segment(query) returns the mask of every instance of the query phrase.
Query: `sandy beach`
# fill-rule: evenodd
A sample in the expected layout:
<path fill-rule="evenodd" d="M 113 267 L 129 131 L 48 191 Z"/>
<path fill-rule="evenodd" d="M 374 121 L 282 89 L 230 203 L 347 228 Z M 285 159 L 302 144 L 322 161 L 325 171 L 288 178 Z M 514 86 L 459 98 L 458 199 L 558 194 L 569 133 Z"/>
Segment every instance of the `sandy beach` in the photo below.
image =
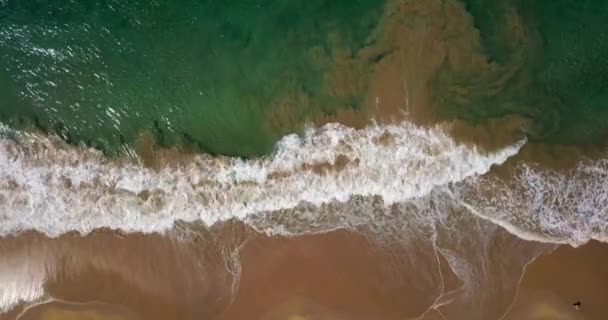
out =
<path fill-rule="evenodd" d="M 408 263 L 387 260 L 401 249 L 380 248 L 359 233 L 343 231 L 300 237 L 268 237 L 240 227 L 241 238 L 216 236 L 208 238 L 206 242 L 178 241 L 155 235 L 119 235 L 110 231 L 101 231 L 83 238 L 71 235 L 52 240 L 36 234 L 26 234 L 1 241 L 4 258 L 9 256 L 8 247 L 32 255 L 47 254 L 61 256 L 61 263 L 48 264 L 45 291 L 53 298 L 46 303 L 19 306 L 0 317 L 4 319 L 50 320 L 59 319 L 216 319 L 221 320 L 256 319 L 408 319 L 440 319 L 450 312 L 450 305 L 430 310 L 438 292 L 416 280 L 428 276 L 428 270 L 408 268 Z M 563 246 L 539 258 L 527 267 L 515 302 L 511 308 L 503 301 L 512 301 L 513 297 L 496 297 L 496 305 L 484 306 L 490 313 L 501 314 L 510 309 L 503 319 L 603 319 L 608 310 L 608 273 L 604 270 L 608 259 L 608 245 L 594 242 L 578 248 Z M 240 268 L 229 267 L 216 251 L 222 245 L 221 240 L 235 248 L 240 247 Z M 442 259 L 439 264 L 445 288 L 457 288 L 460 283 Z M 449 319 L 469 319 L 464 313 Z M 580 310 L 576 310 L 572 303 L 581 301 Z M 235 283 L 230 271 L 240 275 Z M 220 242 L 210 243 L 210 238 Z"/>
<path fill-rule="evenodd" d="M 532 320 L 549 319 L 605 319 L 608 312 L 608 272 L 606 268 L 608 261 L 608 245 L 593 241 L 581 247 L 562 246 L 552 253 L 541 257 L 527 268 L 522 283 L 518 298 L 508 319 L 528 319 Z M 577 301 L 581 303 L 578 311 L 573 305 Z"/>
<path fill-rule="evenodd" d="M 444 1 L 440 0 L 334 1 L 99 1 L 0 1 L 0 161 L 0 320 L 555 320 L 608 319 L 608 244 L 589 239 L 608 239 L 608 115 L 606 105 L 608 38 L 608 5 L 568 1 Z"/>

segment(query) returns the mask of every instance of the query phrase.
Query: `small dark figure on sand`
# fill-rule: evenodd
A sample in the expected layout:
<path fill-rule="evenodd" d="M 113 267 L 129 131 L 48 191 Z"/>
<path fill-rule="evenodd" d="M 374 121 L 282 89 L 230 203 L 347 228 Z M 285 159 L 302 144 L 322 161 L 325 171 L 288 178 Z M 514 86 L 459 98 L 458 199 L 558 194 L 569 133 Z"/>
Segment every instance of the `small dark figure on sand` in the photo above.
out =
<path fill-rule="evenodd" d="M 577 302 L 573 303 L 573 305 L 576 310 L 580 310 L 581 304 L 581 302 L 579 301 L 575 301 Z"/>

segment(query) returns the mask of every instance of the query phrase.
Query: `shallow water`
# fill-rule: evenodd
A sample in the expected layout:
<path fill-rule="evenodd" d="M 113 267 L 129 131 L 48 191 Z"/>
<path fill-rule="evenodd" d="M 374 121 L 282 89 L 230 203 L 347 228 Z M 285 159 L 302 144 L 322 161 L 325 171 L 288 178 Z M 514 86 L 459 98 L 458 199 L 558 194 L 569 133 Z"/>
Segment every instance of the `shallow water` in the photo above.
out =
<path fill-rule="evenodd" d="M 192 3 L 88 1 L 61 3 L 0 1 L 0 243 L 0 319 L 104 318 L 135 319 L 540 319 L 544 317 L 582 318 L 569 300 L 583 299 L 584 318 L 598 319 L 608 305 L 602 285 L 605 245 L 584 246 L 572 257 L 564 246 L 608 241 L 608 164 L 606 153 L 605 77 L 603 3 L 480 1 L 248 1 L 236 4 L 205 1 Z M 592 267 L 583 276 L 564 273 L 560 266 L 573 259 L 588 261 L 572 268 Z M 544 271 L 564 279 L 544 282 Z M 567 276 L 587 285 L 592 297 Z"/>
<path fill-rule="evenodd" d="M 268 153 L 283 135 L 299 131 L 306 122 L 362 117 L 364 123 L 387 96 L 401 95 L 398 108 L 429 109 L 443 117 L 463 119 L 481 126 L 491 119 L 517 115 L 530 123 L 523 131 L 534 141 L 557 143 L 601 143 L 606 141 L 606 66 L 602 58 L 608 50 L 605 39 L 608 29 L 602 21 L 608 7 L 603 1 L 557 1 L 528 4 L 518 1 L 391 1 L 377 0 L 341 1 L 248 1 L 237 4 L 191 1 L 179 4 L 166 1 L 140 1 L 124 4 L 114 1 L 85 1 L 58 3 L 13 0 L 0 2 L 1 94 L 0 120 L 13 126 L 55 133 L 72 143 L 84 143 L 112 153 L 134 145 L 142 131 L 150 132 L 162 147 L 179 146 L 215 154 L 250 156 Z M 373 89 L 385 70 L 398 70 L 398 77 L 383 86 L 396 87 L 380 95 Z"/>
<path fill-rule="evenodd" d="M 74 143 L 83 142 L 107 151 L 120 150 L 123 144 L 133 145 L 139 133 L 145 130 L 152 132 L 162 146 L 184 145 L 212 153 L 236 155 L 258 155 L 269 151 L 283 130 L 278 130 L 266 119 L 284 107 L 285 116 L 302 120 L 316 112 L 334 113 L 334 108 L 347 104 L 354 109 L 360 97 L 340 96 L 331 92 L 326 83 L 342 51 L 349 57 L 366 44 L 380 14 L 384 1 L 366 0 L 354 3 L 347 1 L 315 1 L 311 2 L 253 1 L 226 4 L 213 1 L 192 1 L 181 3 L 165 1 L 139 1 L 126 4 L 119 1 L 86 1 L 43 4 L 37 1 L 8 1 L 1 4 L 0 44 L 4 66 L 0 78 L 5 84 L 0 97 L 7 103 L 2 109 L 2 121 L 48 132 L 55 132 Z"/>

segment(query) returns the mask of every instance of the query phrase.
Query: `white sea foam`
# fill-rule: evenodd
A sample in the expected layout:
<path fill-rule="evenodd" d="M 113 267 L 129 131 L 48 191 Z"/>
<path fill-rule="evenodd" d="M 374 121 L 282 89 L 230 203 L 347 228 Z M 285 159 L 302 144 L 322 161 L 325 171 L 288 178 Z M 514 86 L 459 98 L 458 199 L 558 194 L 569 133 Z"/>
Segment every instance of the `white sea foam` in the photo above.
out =
<path fill-rule="evenodd" d="M 292 234 L 324 232 L 333 226 L 349 228 L 367 236 L 370 243 L 381 248 L 380 274 L 390 280 L 388 285 L 397 288 L 415 285 L 422 296 L 437 296 L 429 310 L 441 305 L 450 304 L 450 310 L 442 310 L 448 318 L 465 310 L 475 310 L 471 319 L 492 319 L 486 314 L 492 312 L 483 307 L 484 303 L 502 295 L 510 296 L 521 272 L 520 268 L 550 247 L 544 244 L 526 242 L 510 236 L 500 227 L 469 214 L 446 191 L 437 189 L 424 196 L 388 206 L 378 197 L 353 197 L 346 203 L 334 202 L 317 207 L 311 204 L 301 205 L 296 208 L 250 215 L 246 218 L 246 222 L 259 228 L 268 228 L 274 232 L 279 230 Z M 20 236 L 0 243 L 18 255 L 29 251 L 34 260 L 17 259 L 16 265 L 30 263 L 34 266 L 51 265 L 50 261 L 63 261 L 67 256 L 70 263 L 60 269 L 62 274 L 78 275 L 83 265 L 96 266 L 113 274 L 123 274 L 129 283 L 161 296 L 175 297 L 175 287 L 160 280 L 150 281 L 174 268 L 171 264 L 149 264 L 149 251 L 136 244 L 142 250 L 136 254 L 117 236 L 101 242 L 88 238 L 69 237 L 58 240 L 49 240 L 37 235 L 43 241 L 22 240 L 21 245 L 14 245 Z M 200 243 L 190 246 L 187 236 L 173 244 L 164 241 L 147 243 L 154 252 L 171 252 L 185 271 L 190 266 L 203 267 L 193 272 L 187 270 L 186 275 L 204 272 L 208 256 L 196 249 Z M 238 252 L 222 241 L 217 248 L 222 250 L 228 272 L 233 275 L 233 282 L 220 280 L 220 286 L 235 294 L 239 278 Z M 15 274 L 12 292 L 30 288 L 41 288 L 43 279 L 58 279 L 50 267 L 47 277 L 34 277 L 22 276 L 31 266 L 16 270 L 5 268 L 7 275 Z M 462 282 L 444 283 L 444 269 L 440 255 L 444 257 L 454 273 Z M 207 277 L 191 278 L 185 275 L 185 283 L 201 282 L 196 288 L 205 288 Z M 496 254 L 510 258 L 500 263 L 485 264 Z M 42 291 L 30 298 L 40 301 Z M 11 257 L 11 252 L 1 252 L 3 257 Z M 47 256 L 43 264 L 33 262 Z M 137 275 L 129 275 L 137 265 Z M 21 294 L 19 300 L 24 301 L 29 297 Z M 0 271 L 7 261 L 0 260 Z M 175 285 L 178 278 L 172 277 L 170 281 Z M 417 269 L 417 273 L 402 271 Z M 196 228 L 187 230 L 196 234 Z M 131 266 L 123 261 L 131 261 Z M 219 275 L 214 271 L 214 279 Z"/>
<path fill-rule="evenodd" d="M 501 226 L 523 239 L 554 243 L 566 243 L 576 246 L 581 245 L 592 239 L 608 242 L 608 160 L 581 161 L 575 168 L 565 172 L 544 169 L 521 163 L 510 180 L 502 180 L 495 177 L 487 176 L 476 179 L 474 183 L 468 183 L 458 190 L 458 197 L 472 212 Z M 483 190 L 493 190 L 490 194 Z"/>
<path fill-rule="evenodd" d="M 289 135 L 281 140 L 272 156 L 256 160 L 241 160 L 232 158 L 200 156 L 185 167 L 150 170 L 135 164 L 119 164 L 106 160 L 96 151 L 70 147 L 54 139 L 21 133 L 17 140 L 5 139 L 0 142 L 0 234 L 4 235 L 32 228 L 53 236 L 74 230 L 84 234 L 101 227 L 144 232 L 161 232 L 172 227 L 176 220 L 201 221 L 209 225 L 232 218 L 243 219 L 253 214 L 292 208 L 304 202 L 318 205 L 335 201 L 344 202 L 353 196 L 381 196 L 386 205 L 427 195 L 435 188 L 487 172 L 492 165 L 501 163 L 518 152 L 522 142 L 491 154 L 484 154 L 474 148 L 458 144 L 439 128 L 421 128 L 405 122 L 399 125 L 373 126 L 363 130 L 356 130 L 335 124 L 308 130 L 304 136 Z M 344 168 L 317 175 L 310 167 L 335 163 L 340 156 L 351 160 Z"/>
<path fill-rule="evenodd" d="M 486 174 L 492 165 L 499 165 L 518 152 L 523 142 L 489 154 L 458 144 L 439 128 L 421 128 L 408 123 L 389 126 L 375 126 L 356 131 L 333 123 L 316 130 L 308 130 L 302 138 L 291 134 L 280 141 L 273 155 L 256 160 L 200 156 L 182 167 L 165 167 L 157 171 L 146 169 L 134 163 L 110 161 L 96 151 L 69 146 L 56 139 L 21 133 L 0 141 L 0 234 L 4 235 L 31 228 L 54 236 L 73 230 L 85 233 L 103 227 L 132 231 L 161 232 L 171 229 L 177 220 L 200 221 L 208 225 L 235 218 L 271 234 L 302 234 L 324 232 L 338 228 L 349 228 L 363 231 L 375 243 L 397 243 L 405 248 L 390 257 L 396 264 L 411 263 L 419 267 L 440 262 L 439 256 L 427 256 L 417 251 L 420 245 L 429 245 L 443 256 L 463 285 L 438 292 L 437 301 L 455 302 L 452 311 L 479 310 L 477 318 L 484 318 L 481 293 L 491 286 L 495 294 L 513 291 L 512 280 L 520 278 L 520 268 L 553 246 L 504 237 L 504 229 L 523 239 L 578 244 L 593 238 L 603 240 L 606 234 L 608 161 L 584 162 L 571 172 L 554 172 L 522 163 L 509 180 Z M 1 297 L 6 308 L 20 301 L 41 299 L 44 277 L 18 277 L 13 281 L 1 278 L 11 289 Z M 493 265 L 491 270 L 484 269 L 493 251 L 510 256 L 509 263 Z M 434 268 L 419 284 L 432 294 L 437 286 Z M 324 174 L 314 173 L 320 167 L 334 166 Z M 497 280 L 488 274 L 504 274 L 503 278 Z"/>
<path fill-rule="evenodd" d="M 439 128 L 421 128 L 408 123 L 397 125 L 373 126 L 363 130 L 355 130 L 336 124 L 330 124 L 315 130 L 309 129 L 303 137 L 288 135 L 280 141 L 273 155 L 256 160 L 241 160 L 233 158 L 200 156 L 185 167 L 166 167 L 158 171 L 146 169 L 136 164 L 117 163 L 107 160 L 96 151 L 67 146 L 56 139 L 17 132 L 15 140 L 7 138 L 0 141 L 0 236 L 31 228 L 55 237 L 70 230 L 87 233 L 97 228 L 106 227 L 129 231 L 162 232 L 173 227 L 175 221 L 202 221 L 208 225 L 234 218 L 262 225 L 257 215 L 291 209 L 306 203 L 316 206 L 324 204 L 345 202 L 354 196 L 372 197 L 380 196 L 385 206 L 426 196 L 433 190 L 443 190 L 474 214 L 499 225 L 523 239 L 547 242 L 579 245 L 591 239 L 608 240 L 608 160 L 582 162 L 570 172 L 555 172 L 521 163 L 511 179 L 506 180 L 491 176 L 481 176 L 493 165 L 498 165 L 519 151 L 522 142 L 491 154 L 484 154 L 474 148 L 458 144 Z M 368 223 L 373 217 L 360 218 L 347 214 L 340 218 L 341 223 L 329 223 L 309 209 L 306 228 L 326 230 Z M 314 173 L 312 167 L 332 165 L 340 158 L 350 160 L 342 169 L 334 168 L 323 174 Z M 293 227 L 264 225 L 263 230 L 269 233 L 293 233 Z M 0 128 L 6 137 L 11 135 L 9 130 Z"/>

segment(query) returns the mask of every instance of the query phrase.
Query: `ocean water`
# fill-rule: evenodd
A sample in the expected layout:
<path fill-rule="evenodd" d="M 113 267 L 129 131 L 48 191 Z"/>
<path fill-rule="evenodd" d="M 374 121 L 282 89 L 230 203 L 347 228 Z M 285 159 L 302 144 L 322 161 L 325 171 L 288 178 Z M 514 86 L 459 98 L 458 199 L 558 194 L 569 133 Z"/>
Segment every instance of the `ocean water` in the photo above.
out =
<path fill-rule="evenodd" d="M 315 1 L 309 2 L 247 1 L 236 4 L 202 1 L 178 3 L 167 1 L 140 1 L 127 4 L 120 1 L 75 1 L 64 3 L 32 1 L 6 1 L 1 6 L 2 25 L 0 38 L 3 66 L 2 75 L 2 121 L 17 126 L 57 133 L 73 143 L 83 143 L 110 152 L 120 150 L 123 144 L 132 145 L 142 131 L 151 131 L 163 146 L 180 145 L 215 154 L 250 156 L 269 152 L 275 141 L 288 132 L 267 118 L 278 117 L 305 119 L 316 112 L 331 113 L 338 107 L 358 108 L 361 93 L 334 93 L 326 82 L 342 57 L 346 60 L 371 41 L 376 22 L 382 11 L 383 1 L 358 1 Z"/>
<path fill-rule="evenodd" d="M 507 114 L 518 114 L 528 119 L 534 124 L 525 131 L 533 141 L 561 144 L 596 144 L 605 145 L 608 126 L 606 120 L 606 65 L 602 59 L 608 52 L 608 30 L 603 22 L 608 10 L 608 5 L 600 1 L 504 1 L 464 0 L 463 4 L 472 19 L 474 30 L 480 33 L 473 50 L 482 55 L 487 64 L 470 60 L 463 63 L 448 63 L 443 65 L 435 81 L 438 107 L 474 122 L 482 122 L 488 118 L 501 117 Z"/>
<path fill-rule="evenodd" d="M 0 251 L 0 314 L 25 306 L 63 300 L 53 295 L 53 285 L 92 267 L 126 280 L 131 286 L 177 305 L 197 316 L 212 317 L 216 310 L 197 310 L 203 300 L 225 307 L 238 299 L 242 252 L 251 238 L 291 239 L 347 230 L 363 236 L 379 256 L 380 286 L 391 292 L 412 286 L 428 300 L 415 319 L 434 313 L 449 319 L 503 319 L 511 307 L 525 266 L 560 244 L 579 246 L 591 240 L 608 241 L 608 158 L 604 154 L 607 138 L 605 38 L 608 28 L 603 22 L 608 6 L 600 1 L 410 1 L 243 1 L 238 4 L 209 1 L 134 1 L 5 1 L 0 1 Z M 142 248 L 170 258 L 165 265 L 146 255 Z M 490 148 L 475 134 L 493 141 Z M 175 278 L 159 279 L 161 274 L 175 274 Z M 464 126 L 473 136 L 461 136 Z M 186 295 L 183 307 L 176 297 Z"/>

